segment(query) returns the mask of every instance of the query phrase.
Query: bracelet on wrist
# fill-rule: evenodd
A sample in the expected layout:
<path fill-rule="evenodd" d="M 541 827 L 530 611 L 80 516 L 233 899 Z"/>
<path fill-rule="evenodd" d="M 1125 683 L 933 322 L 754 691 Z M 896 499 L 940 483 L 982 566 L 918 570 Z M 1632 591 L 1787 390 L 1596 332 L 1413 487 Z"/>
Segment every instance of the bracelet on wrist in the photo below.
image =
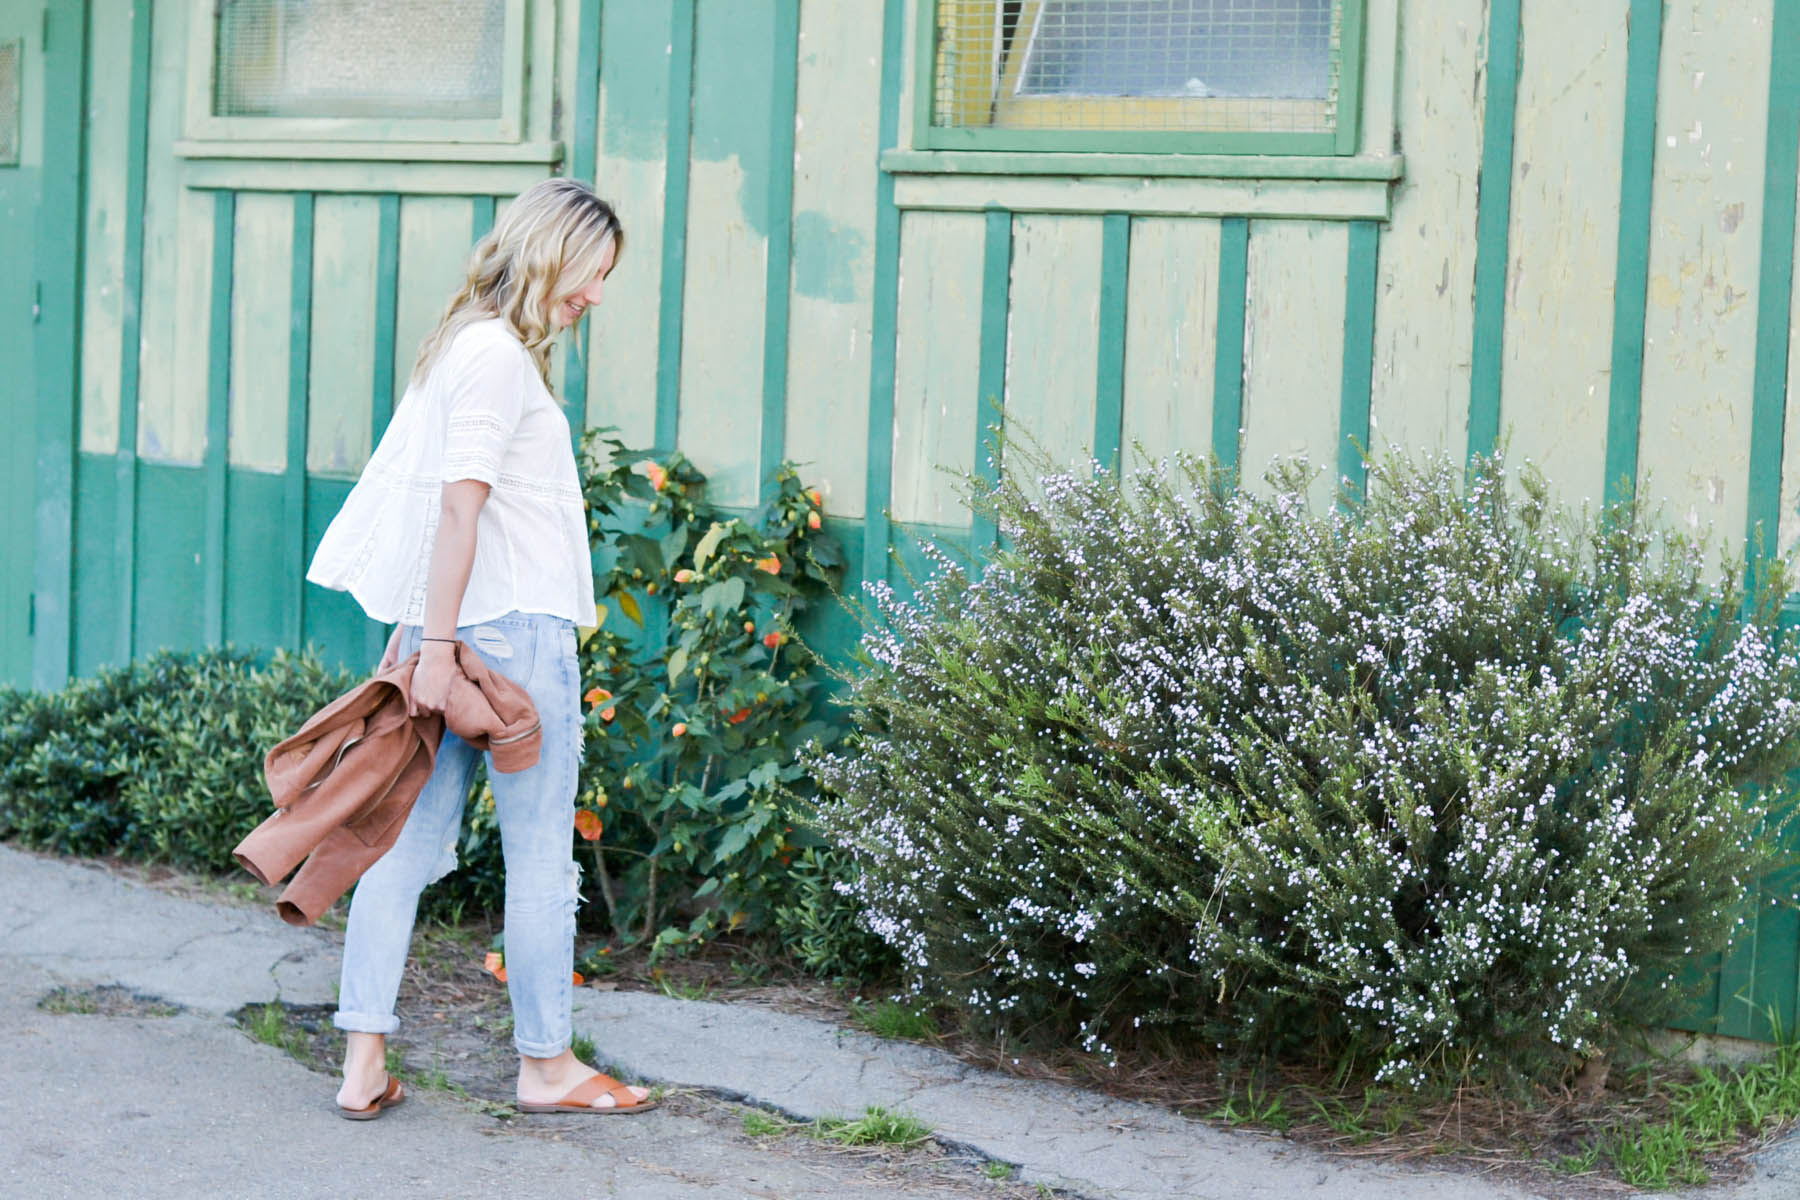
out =
<path fill-rule="evenodd" d="M 458 639 L 454 638 L 432 637 L 421 637 L 421 642 L 441 642 L 454 644 Z"/>

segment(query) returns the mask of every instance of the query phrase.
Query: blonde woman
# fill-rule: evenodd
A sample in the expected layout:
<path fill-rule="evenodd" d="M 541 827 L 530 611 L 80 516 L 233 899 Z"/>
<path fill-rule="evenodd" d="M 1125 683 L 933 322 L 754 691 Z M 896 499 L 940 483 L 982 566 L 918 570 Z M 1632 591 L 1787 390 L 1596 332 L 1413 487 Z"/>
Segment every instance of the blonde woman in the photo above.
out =
<path fill-rule="evenodd" d="M 626 1087 L 580 1062 L 570 1050 L 573 940 L 579 881 L 570 846 L 582 725 L 574 628 L 596 612 L 585 513 L 568 423 L 548 388 L 552 340 L 598 302 L 624 241 L 614 210 L 578 181 L 552 178 L 520 195 L 472 252 L 466 281 L 420 349 L 407 390 L 370 461 L 321 541 L 307 578 L 352 594 L 371 618 L 396 626 L 378 669 L 419 652 L 410 694 L 416 711 L 442 712 L 454 670 L 453 645 L 459 640 L 530 693 L 543 725 L 539 764 L 516 774 L 490 772 L 505 860 L 506 966 L 520 1068 L 516 1095 L 524 1111 L 640 1112 L 650 1108 L 644 1089 Z M 336 1023 L 348 1040 L 338 1107 L 348 1119 L 371 1119 L 404 1097 L 385 1070 L 385 1036 L 397 1027 L 395 1005 L 420 891 L 452 867 L 476 753 L 446 731 L 434 768 L 394 847 L 361 878 L 350 906 Z"/>

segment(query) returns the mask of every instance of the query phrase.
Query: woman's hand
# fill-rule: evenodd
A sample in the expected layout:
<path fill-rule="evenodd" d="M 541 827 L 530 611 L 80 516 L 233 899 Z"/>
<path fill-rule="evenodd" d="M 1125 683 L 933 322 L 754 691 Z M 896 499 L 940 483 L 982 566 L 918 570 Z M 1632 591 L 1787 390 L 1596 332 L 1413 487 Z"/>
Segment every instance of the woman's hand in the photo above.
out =
<path fill-rule="evenodd" d="M 422 644 L 419 663 L 414 671 L 410 693 L 409 715 L 416 716 L 441 713 L 447 704 L 448 694 L 456 669 L 453 644 L 441 641 L 427 641 Z"/>

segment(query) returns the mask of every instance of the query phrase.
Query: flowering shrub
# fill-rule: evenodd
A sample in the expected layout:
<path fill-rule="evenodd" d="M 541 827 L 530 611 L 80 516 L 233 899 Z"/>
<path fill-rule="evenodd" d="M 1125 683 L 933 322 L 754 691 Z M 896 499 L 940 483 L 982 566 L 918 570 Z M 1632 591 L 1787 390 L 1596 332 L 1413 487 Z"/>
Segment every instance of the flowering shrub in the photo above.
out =
<path fill-rule="evenodd" d="M 790 464 L 778 469 L 767 501 L 749 517 L 730 516 L 707 501 L 704 476 L 680 453 L 658 461 L 590 433 L 584 445 L 585 487 L 603 619 L 581 648 L 587 729 L 575 829 L 615 934 L 663 949 L 705 938 L 711 930 L 764 927 L 787 893 L 786 878 L 798 850 L 820 844 L 789 812 L 788 796 L 807 781 L 796 756 L 803 745 L 833 741 L 839 728 L 813 716 L 820 684 L 811 652 L 794 636 L 795 623 L 813 602 L 830 594 L 842 578 L 842 549 L 823 527 L 821 494 L 803 486 Z"/>
<path fill-rule="evenodd" d="M 859 731 L 843 748 L 808 760 L 827 793 L 820 820 L 861 869 L 848 885 L 871 928 L 899 951 L 914 991 L 958 1008 L 990 1033 L 1072 1039 L 1102 1054 L 1144 1025 L 1171 1026 L 1236 1051 L 1362 1054 L 1388 1079 L 1553 1069 L 1605 1049 L 1629 1024 L 1656 1020 L 1682 1001 L 1673 983 L 1685 960 L 1721 946 L 1760 867 L 1772 786 L 1800 761 L 1800 660 L 1776 618 L 1790 581 L 1783 563 L 1767 563 L 1755 596 L 1744 596 L 1735 571 L 1711 585 L 1700 548 L 1623 508 L 1581 527 L 1552 510 L 1538 478 L 1510 479 L 1501 465 L 1377 463 L 1366 504 L 1321 516 L 1308 510 L 1302 469 L 1277 471 L 1271 496 L 1236 490 L 1210 466 L 1187 459 L 1135 478 L 1047 476 L 1038 500 L 1009 483 L 976 499 L 1011 542 L 978 580 L 944 560 L 911 601 L 879 588 L 852 688 Z"/>

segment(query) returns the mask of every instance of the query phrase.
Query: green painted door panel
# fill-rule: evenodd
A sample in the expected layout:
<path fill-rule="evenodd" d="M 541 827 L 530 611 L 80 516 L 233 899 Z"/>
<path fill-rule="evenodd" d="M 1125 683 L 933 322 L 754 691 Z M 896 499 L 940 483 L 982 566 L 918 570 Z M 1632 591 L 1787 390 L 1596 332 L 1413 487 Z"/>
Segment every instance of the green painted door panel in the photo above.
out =
<path fill-rule="evenodd" d="M 43 54 L 40 40 L 43 23 L 42 0 L 0 0 L 0 47 L 15 43 L 21 52 L 16 68 L 20 87 L 19 166 L 0 166 L 0 425 L 8 434 L 0 443 L 0 501 L 7 518 L 0 525 L 0 684 L 27 685 L 31 674 L 30 607 L 33 582 L 33 523 L 35 460 L 35 392 L 32 365 L 35 242 L 42 169 Z"/>

